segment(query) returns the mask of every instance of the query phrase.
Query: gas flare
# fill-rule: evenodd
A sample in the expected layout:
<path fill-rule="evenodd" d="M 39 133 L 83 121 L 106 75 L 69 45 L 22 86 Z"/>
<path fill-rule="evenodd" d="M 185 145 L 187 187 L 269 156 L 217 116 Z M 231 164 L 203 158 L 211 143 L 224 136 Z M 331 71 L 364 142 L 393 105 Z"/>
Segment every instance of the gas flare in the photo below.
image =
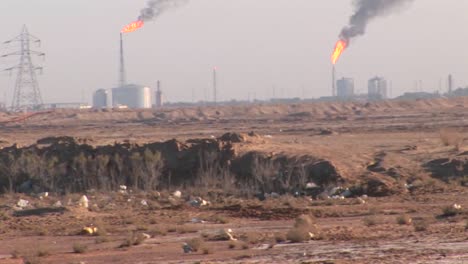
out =
<path fill-rule="evenodd" d="M 133 22 L 130 24 L 126 26 L 122 29 L 121 33 L 129 33 L 135 31 L 140 28 L 143 27 L 144 23 L 142 20 L 138 20 L 138 21 Z"/>
<path fill-rule="evenodd" d="M 348 41 L 342 39 L 337 42 L 333 53 L 331 58 L 333 65 L 335 65 L 343 52 L 346 48 L 348 45 Z"/>

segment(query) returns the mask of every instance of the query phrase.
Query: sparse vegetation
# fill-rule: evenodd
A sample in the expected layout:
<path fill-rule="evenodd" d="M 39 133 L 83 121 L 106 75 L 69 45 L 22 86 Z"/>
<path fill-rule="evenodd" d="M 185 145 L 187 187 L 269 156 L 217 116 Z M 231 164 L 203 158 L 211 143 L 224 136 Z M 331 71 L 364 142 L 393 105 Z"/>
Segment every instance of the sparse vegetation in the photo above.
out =
<path fill-rule="evenodd" d="M 304 242 L 309 240 L 314 237 L 317 230 L 314 221 L 312 217 L 308 215 L 303 215 L 299 217 L 295 220 L 295 222 L 294 227 L 288 231 L 286 236 L 287 240 L 289 240 L 294 243 Z"/>
<path fill-rule="evenodd" d="M 98 236 L 100 237 L 96 237 L 95 242 L 97 244 L 105 243 L 110 241 L 110 239 L 106 236 Z"/>
<path fill-rule="evenodd" d="M 79 254 L 81 254 L 87 252 L 88 248 L 88 246 L 83 244 L 77 243 L 76 242 L 73 246 L 73 252 Z"/>
<path fill-rule="evenodd" d="M 19 251 L 18 250 L 14 250 L 11 252 L 10 253 L 13 259 L 17 259 L 21 257 L 21 255 Z"/>
<path fill-rule="evenodd" d="M 45 249 L 39 249 L 37 252 L 37 256 L 40 257 L 46 257 L 50 255 L 50 254 L 49 250 Z"/>
<path fill-rule="evenodd" d="M 204 240 L 200 238 L 196 238 L 192 239 L 188 242 L 187 243 L 192 249 L 194 252 L 198 252 L 204 245 Z"/>
<path fill-rule="evenodd" d="M 418 220 L 414 220 L 413 223 L 414 230 L 417 232 L 421 232 L 426 231 L 429 227 L 429 221 L 428 223 L 427 219 L 416 219 Z"/>
<path fill-rule="evenodd" d="M 274 236 L 276 243 L 281 243 L 286 241 L 287 239 L 286 234 L 277 232 Z"/>
<path fill-rule="evenodd" d="M 453 128 L 445 128 L 440 130 L 439 135 L 442 142 L 444 146 L 452 146 L 458 151 L 460 148 L 464 140 L 463 136 L 460 132 Z"/>
<path fill-rule="evenodd" d="M 453 206 L 447 206 L 443 208 L 442 212 L 441 217 L 452 217 L 457 215 L 461 213 L 461 210 L 456 208 Z"/>
<path fill-rule="evenodd" d="M 400 225 L 410 225 L 412 222 L 412 218 L 408 215 L 401 215 L 396 218 L 396 221 L 399 226 Z"/>
<path fill-rule="evenodd" d="M 367 216 L 363 219 L 363 223 L 367 226 L 368 226 L 368 227 L 377 225 L 378 222 L 375 216 L 371 215 L 372 216 Z"/>
<path fill-rule="evenodd" d="M 238 246 L 238 242 L 236 241 L 230 241 L 228 244 L 228 248 L 230 249 L 234 249 Z"/>
<path fill-rule="evenodd" d="M 213 252 L 213 250 L 211 248 L 205 247 L 202 249 L 203 254 L 207 255 L 208 254 L 212 254 Z"/>
<path fill-rule="evenodd" d="M 129 247 L 139 245 L 143 243 L 145 239 L 145 237 L 143 234 L 134 232 L 128 236 L 127 237 L 121 244 L 119 247 L 123 248 L 124 247 Z"/>

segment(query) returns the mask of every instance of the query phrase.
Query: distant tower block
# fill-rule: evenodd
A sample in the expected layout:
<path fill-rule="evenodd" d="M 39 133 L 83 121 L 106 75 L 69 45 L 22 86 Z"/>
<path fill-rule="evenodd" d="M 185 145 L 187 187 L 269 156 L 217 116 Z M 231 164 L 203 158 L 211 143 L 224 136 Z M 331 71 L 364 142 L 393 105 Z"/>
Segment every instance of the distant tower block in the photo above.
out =
<path fill-rule="evenodd" d="M 160 108 L 163 107 L 164 102 L 163 101 L 163 94 L 161 89 L 161 85 L 160 81 L 157 81 L 157 85 L 156 98 L 156 108 Z"/>
<path fill-rule="evenodd" d="M 11 107 L 13 111 L 19 111 L 36 110 L 40 108 L 43 103 L 41 94 L 37 80 L 36 73 L 37 70 L 42 71 L 42 67 L 35 66 L 32 60 L 32 56 L 37 56 L 41 57 L 45 56 L 45 53 L 32 50 L 30 48 L 31 43 L 40 44 L 40 40 L 29 33 L 25 25 L 23 27 L 21 34 L 11 40 L 4 42 L 7 44 L 15 42 L 19 44 L 19 50 L 11 53 L 2 55 L 1 57 L 19 56 L 20 58 L 19 63 L 15 66 L 5 69 L 5 71 L 10 71 L 17 70 L 17 77 L 14 89 L 13 98 Z"/>

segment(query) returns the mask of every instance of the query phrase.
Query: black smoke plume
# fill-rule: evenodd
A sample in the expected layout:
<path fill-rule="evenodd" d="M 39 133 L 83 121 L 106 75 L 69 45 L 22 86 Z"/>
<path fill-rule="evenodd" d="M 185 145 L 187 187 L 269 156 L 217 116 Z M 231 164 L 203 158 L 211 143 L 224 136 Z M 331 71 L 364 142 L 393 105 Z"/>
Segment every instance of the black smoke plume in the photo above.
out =
<path fill-rule="evenodd" d="M 340 38 L 348 42 L 353 38 L 359 36 L 364 35 L 368 26 L 369 22 L 375 18 L 386 15 L 397 10 L 402 7 L 409 3 L 413 2 L 415 0 L 354 0 L 353 4 L 355 8 L 355 13 L 350 17 L 349 25 L 343 28 L 340 34 Z"/>
<path fill-rule="evenodd" d="M 141 13 L 138 19 L 138 20 L 145 21 L 145 22 L 153 20 L 160 16 L 160 15 L 169 9 L 177 7 L 184 4 L 188 2 L 188 0 L 149 0 L 146 7 L 141 10 Z"/>

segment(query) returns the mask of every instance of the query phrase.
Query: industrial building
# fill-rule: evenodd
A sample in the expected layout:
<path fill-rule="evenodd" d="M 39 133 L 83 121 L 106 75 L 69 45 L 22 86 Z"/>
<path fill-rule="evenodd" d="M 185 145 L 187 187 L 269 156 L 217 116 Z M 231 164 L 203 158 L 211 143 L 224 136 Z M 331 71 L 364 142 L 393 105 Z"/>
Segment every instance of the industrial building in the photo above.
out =
<path fill-rule="evenodd" d="M 340 98 L 352 98 L 354 95 L 354 79 L 350 78 L 343 78 L 336 81 L 337 92 L 337 96 Z"/>
<path fill-rule="evenodd" d="M 125 106 L 129 108 L 136 108 L 134 109 L 143 108 L 151 108 L 151 89 L 148 87 L 132 84 L 128 84 L 121 87 L 115 88 L 112 89 L 112 96 L 113 106 L 116 107 Z"/>
<path fill-rule="evenodd" d="M 384 78 L 378 77 L 374 77 L 368 81 L 368 94 L 369 100 L 380 100 L 387 99 L 387 82 Z"/>
<path fill-rule="evenodd" d="M 93 108 L 106 108 L 110 106 L 109 101 L 109 91 L 105 89 L 100 89 L 96 91 L 93 96 Z"/>

